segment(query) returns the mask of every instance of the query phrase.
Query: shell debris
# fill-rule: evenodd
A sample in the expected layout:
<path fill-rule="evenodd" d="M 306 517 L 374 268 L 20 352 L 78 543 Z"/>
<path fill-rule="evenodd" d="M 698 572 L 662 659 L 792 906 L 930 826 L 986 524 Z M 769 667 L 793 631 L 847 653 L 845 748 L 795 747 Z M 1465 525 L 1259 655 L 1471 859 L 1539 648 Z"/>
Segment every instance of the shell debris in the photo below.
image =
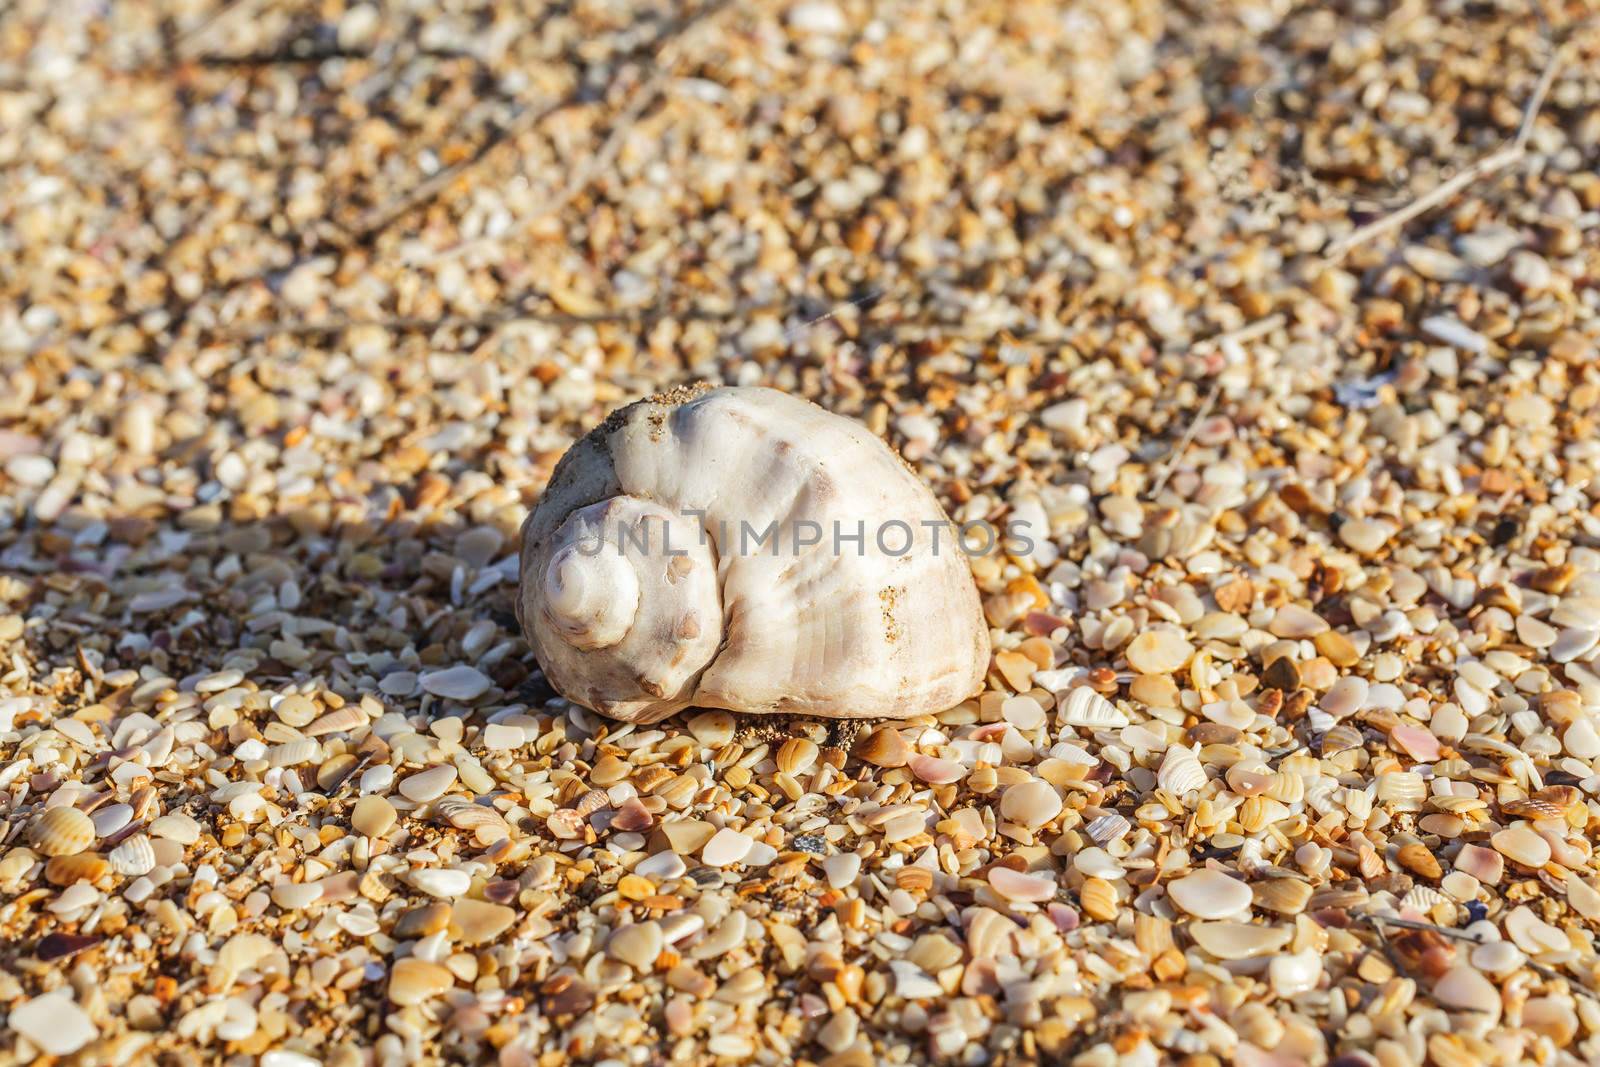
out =
<path fill-rule="evenodd" d="M 0 81 L 0 1063 L 229 1063 L 256 1067 L 617 1064 L 977 1064 L 1512 1067 L 1600 1063 L 1600 508 L 1600 39 L 1578 4 L 1406 4 L 1252 5 L 781 0 L 773 4 L 230 3 L 84 4 L 5 0 Z M 773 591 L 828 583 L 782 555 L 714 584 L 693 525 L 638 574 L 576 565 L 552 587 L 578 644 L 618 639 L 630 594 L 679 592 L 614 673 L 544 665 L 525 638 L 523 523 L 547 500 L 587 507 L 649 489 L 759 531 L 773 518 L 949 520 L 941 561 L 969 594 L 960 617 L 926 607 L 912 563 L 883 560 L 829 592 L 849 604 L 801 642 Z M 763 717 L 674 703 L 722 646 L 721 620 L 762 652 L 728 701 L 771 683 Z M 943 699 L 915 705 L 829 671 L 870 650 Z M 698 422 L 717 387 L 778 389 L 752 428 Z M 839 514 L 891 483 L 915 489 L 916 514 Z M 822 439 L 866 441 L 876 460 L 860 465 Z"/>

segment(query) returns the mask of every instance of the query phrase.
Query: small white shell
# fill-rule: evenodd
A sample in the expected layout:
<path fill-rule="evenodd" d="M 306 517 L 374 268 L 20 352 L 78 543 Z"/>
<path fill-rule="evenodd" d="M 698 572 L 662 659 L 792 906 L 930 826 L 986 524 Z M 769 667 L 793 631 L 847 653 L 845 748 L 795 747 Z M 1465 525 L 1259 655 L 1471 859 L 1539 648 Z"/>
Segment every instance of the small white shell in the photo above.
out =
<path fill-rule="evenodd" d="M 1194 752 L 1184 746 L 1174 746 L 1169 748 L 1157 773 L 1158 786 L 1180 798 L 1189 792 L 1204 788 L 1207 783 L 1205 772 Z"/>
<path fill-rule="evenodd" d="M 137 877 L 148 873 L 156 866 L 156 859 L 153 847 L 149 838 L 142 833 L 131 836 L 119 844 L 107 854 L 108 863 L 116 873 L 130 877 Z"/>
<path fill-rule="evenodd" d="M 1069 691 L 1064 703 L 1063 718 L 1067 725 L 1094 729 L 1124 727 L 1130 724 L 1130 718 L 1109 701 L 1088 687 L 1080 686 Z"/>

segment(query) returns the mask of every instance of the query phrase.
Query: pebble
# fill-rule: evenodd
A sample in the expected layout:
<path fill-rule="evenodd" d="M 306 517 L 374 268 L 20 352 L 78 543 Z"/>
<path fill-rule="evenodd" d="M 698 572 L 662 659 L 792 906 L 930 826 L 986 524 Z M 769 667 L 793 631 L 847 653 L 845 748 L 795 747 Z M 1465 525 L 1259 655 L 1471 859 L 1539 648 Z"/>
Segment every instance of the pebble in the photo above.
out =
<path fill-rule="evenodd" d="M 457 781 L 458 772 L 455 767 L 448 765 L 435 765 L 412 774 L 400 780 L 398 790 L 407 799 L 417 803 L 425 803 L 441 797 Z"/>
<path fill-rule="evenodd" d="M 1182 669 L 1187 663 L 1194 652 L 1193 646 L 1181 634 L 1166 630 L 1152 630 L 1140 634 L 1128 645 L 1126 654 L 1129 664 L 1135 670 L 1145 674 L 1170 674 Z"/>
<path fill-rule="evenodd" d="M 843 889 L 855 883 L 862 865 L 861 857 L 854 853 L 837 853 L 824 859 L 823 866 L 826 879 L 832 888 Z"/>
<path fill-rule="evenodd" d="M 366 795 L 356 802 L 351 814 L 351 826 L 359 833 L 370 838 L 381 838 L 395 823 L 397 814 L 392 804 L 382 796 Z"/>
<path fill-rule="evenodd" d="M 1167 892 L 1173 903 L 1189 914 L 1202 919 L 1224 919 L 1237 915 L 1251 906 L 1253 892 L 1246 883 L 1215 870 L 1203 869 L 1173 880 L 1167 886 Z"/>
<path fill-rule="evenodd" d="M 1493 1022 L 1499 1019 L 1502 1007 L 1500 992 L 1484 975 L 1469 965 L 1458 965 L 1446 971 L 1433 986 L 1432 992 L 1435 999 L 1445 1007 L 1475 1012 Z"/>
<path fill-rule="evenodd" d="M 724 867 L 739 863 L 748 856 L 754 844 L 750 837 L 731 829 L 723 828 L 715 833 L 706 843 L 701 852 L 702 862 L 711 867 Z"/>
<path fill-rule="evenodd" d="M 1376 555 L 1387 544 L 1394 535 L 1394 529 L 1388 523 L 1361 519 L 1350 519 L 1340 525 L 1338 531 L 1339 538 L 1342 543 L 1353 550 L 1367 556 Z"/>
<path fill-rule="evenodd" d="M 50 1056 L 69 1056 L 98 1038 L 98 1029 L 88 1014 L 62 990 L 35 997 L 10 1010 L 7 1020 L 7 1026 L 26 1039 L 40 1051 Z"/>
<path fill-rule="evenodd" d="M 606 952 L 613 958 L 628 964 L 638 971 L 648 971 L 660 955 L 664 946 L 664 939 L 660 925 L 655 922 L 643 922 L 622 927 L 613 932 L 607 943 Z"/>
<path fill-rule="evenodd" d="M 1528 826 L 1520 823 L 1494 833 L 1491 838 L 1494 848 L 1508 859 L 1526 867 L 1541 868 L 1550 861 L 1552 853 L 1548 842 Z"/>
<path fill-rule="evenodd" d="M 702 745 L 714 748 L 722 747 L 732 742 L 736 725 L 734 717 L 726 711 L 710 711 L 698 714 L 690 718 L 687 723 L 688 732 Z"/>
<path fill-rule="evenodd" d="M 474 946 L 493 942 L 517 920 L 517 912 L 510 907 L 486 901 L 465 897 L 454 901 L 451 911 L 451 923 L 459 932 L 459 940 L 463 945 Z"/>
<path fill-rule="evenodd" d="M 322 884 L 315 882 L 307 883 L 284 883 L 274 887 L 271 893 L 273 903 L 287 911 L 303 909 L 317 902 L 323 894 Z"/>
<path fill-rule="evenodd" d="M 1048 782 L 1036 779 L 1030 779 L 1007 788 L 1001 798 L 1000 813 L 1007 821 L 1032 829 L 1045 825 L 1057 817 L 1062 810 L 1063 804 L 1059 794 Z"/>
<path fill-rule="evenodd" d="M 426 692 L 445 699 L 467 702 L 476 700 L 488 691 L 492 683 L 488 676 L 475 668 L 465 665 L 458 665 L 447 669 L 424 673 L 420 680 L 422 689 Z"/>
<path fill-rule="evenodd" d="M 449 970 L 439 964 L 415 958 L 407 958 L 398 961 L 393 965 L 388 986 L 388 998 L 397 1005 L 412 1006 L 422 1004 L 450 990 L 455 985 L 455 978 Z"/>

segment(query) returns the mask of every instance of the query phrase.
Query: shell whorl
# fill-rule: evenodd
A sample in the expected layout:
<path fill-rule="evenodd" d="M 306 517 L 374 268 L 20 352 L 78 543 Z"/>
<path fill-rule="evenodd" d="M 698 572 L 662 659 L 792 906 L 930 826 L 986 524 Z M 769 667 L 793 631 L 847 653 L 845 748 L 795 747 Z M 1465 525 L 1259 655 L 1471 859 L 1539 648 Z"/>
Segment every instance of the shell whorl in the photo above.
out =
<path fill-rule="evenodd" d="M 526 583 L 517 608 L 549 678 L 562 692 L 611 715 L 631 714 L 639 707 L 683 701 L 714 654 L 721 636 L 721 607 L 715 555 L 695 524 L 655 502 L 618 494 L 573 511 L 542 547 L 545 561 L 537 579 Z M 530 611 L 529 593 L 537 606 Z"/>
<path fill-rule="evenodd" d="M 583 543 L 569 545 L 553 556 L 544 574 L 544 610 L 553 625 L 572 646 L 584 650 L 611 647 L 624 638 L 633 625 L 639 606 L 639 583 L 632 564 L 619 554 L 606 552 L 604 542 L 595 541 L 595 551 L 589 551 Z"/>
<path fill-rule="evenodd" d="M 524 526 L 518 615 L 550 683 L 565 697 L 614 717 L 649 723 L 690 705 L 759 713 L 792 713 L 836 717 L 904 717 L 944 710 L 980 690 L 989 659 L 988 632 L 970 570 L 950 533 L 930 551 L 926 526 L 949 521 L 930 491 L 886 445 L 861 425 L 765 387 L 677 391 L 623 408 L 568 450 Z M 910 552 L 889 551 L 868 532 L 864 542 L 834 541 L 863 524 L 895 523 L 919 536 Z M 645 523 L 671 544 L 639 547 L 610 533 L 617 522 Z M 575 560 L 581 527 L 600 534 L 615 558 L 599 567 L 592 556 Z M 747 526 L 754 532 L 775 528 L 784 551 L 740 547 Z M 620 563 L 628 562 L 638 583 L 635 615 L 624 629 L 632 596 Z M 803 528 L 822 537 L 799 548 L 795 535 Z"/>

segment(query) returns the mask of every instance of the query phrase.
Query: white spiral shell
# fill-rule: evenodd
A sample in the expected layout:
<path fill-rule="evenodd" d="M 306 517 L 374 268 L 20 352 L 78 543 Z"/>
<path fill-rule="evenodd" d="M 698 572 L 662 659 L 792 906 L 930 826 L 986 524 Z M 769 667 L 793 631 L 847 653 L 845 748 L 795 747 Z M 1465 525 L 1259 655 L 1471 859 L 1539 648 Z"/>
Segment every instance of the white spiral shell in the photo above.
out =
<path fill-rule="evenodd" d="M 879 438 L 854 422 L 772 389 L 701 387 L 651 397 L 616 412 L 565 454 L 523 530 L 517 615 L 549 681 L 565 697 L 615 718 L 651 723 L 688 706 L 832 717 L 906 717 L 947 709 L 980 690 L 989 659 L 988 631 L 968 564 L 939 502 Z"/>

